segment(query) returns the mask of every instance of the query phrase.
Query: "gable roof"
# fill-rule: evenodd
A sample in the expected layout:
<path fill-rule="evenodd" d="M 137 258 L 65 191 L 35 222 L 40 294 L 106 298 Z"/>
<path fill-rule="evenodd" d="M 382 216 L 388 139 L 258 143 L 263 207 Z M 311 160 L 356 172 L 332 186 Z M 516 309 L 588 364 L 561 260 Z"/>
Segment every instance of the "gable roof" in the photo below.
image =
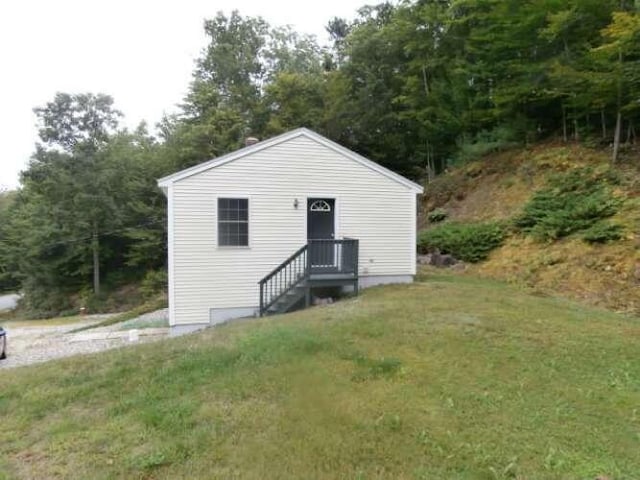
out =
<path fill-rule="evenodd" d="M 307 128 L 300 128 L 243 148 L 164 177 L 158 180 L 158 185 L 164 189 L 175 182 L 225 164 L 301 136 L 308 138 L 356 162 L 389 178 L 418 193 L 423 193 L 423 187 L 394 172 L 338 144 Z"/>

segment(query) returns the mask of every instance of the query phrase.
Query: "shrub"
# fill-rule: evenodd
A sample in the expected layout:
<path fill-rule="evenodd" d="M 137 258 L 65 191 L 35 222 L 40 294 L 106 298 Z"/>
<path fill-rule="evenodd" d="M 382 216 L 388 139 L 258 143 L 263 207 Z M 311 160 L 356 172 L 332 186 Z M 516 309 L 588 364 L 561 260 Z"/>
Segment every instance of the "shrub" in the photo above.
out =
<path fill-rule="evenodd" d="M 582 234 L 582 239 L 591 244 L 597 243 L 601 244 L 622 239 L 623 229 L 621 225 L 604 222 L 600 222 L 587 230 Z"/>
<path fill-rule="evenodd" d="M 149 299 L 156 296 L 161 293 L 166 292 L 168 287 L 168 278 L 166 270 L 149 270 L 146 274 L 140 285 L 140 291 L 145 299 Z"/>
<path fill-rule="evenodd" d="M 458 259 L 469 262 L 476 262 L 486 259 L 490 252 L 502 244 L 506 236 L 506 230 L 503 224 L 491 222 L 469 224 L 449 223 L 440 225 L 422 232 L 419 237 L 419 248 L 423 253 L 437 250 L 443 253 L 452 255 Z"/>
<path fill-rule="evenodd" d="M 428 213 L 427 218 L 430 223 L 438 223 L 443 221 L 447 218 L 448 214 L 444 209 L 440 208 L 436 208 L 436 209 Z"/>
<path fill-rule="evenodd" d="M 568 236 L 573 233 L 590 229 L 603 219 L 611 216 L 616 213 L 619 203 L 612 195 L 610 185 L 615 179 L 607 172 L 596 173 L 591 168 L 582 168 L 558 175 L 552 176 L 547 187 L 535 193 L 529 202 L 525 205 L 523 213 L 515 220 L 516 227 L 540 240 L 553 240 Z"/>
<path fill-rule="evenodd" d="M 502 125 L 490 130 L 483 130 L 476 134 L 471 141 L 464 139 L 458 140 L 458 151 L 453 160 L 453 164 L 462 164 L 479 159 L 491 153 L 505 150 L 520 145 L 517 140 L 518 134 L 517 129 L 510 126 Z"/>
<path fill-rule="evenodd" d="M 61 312 L 69 311 L 73 309 L 71 301 L 71 292 L 53 283 L 38 282 L 42 279 L 29 278 L 24 281 L 22 288 L 23 296 L 19 302 L 19 307 L 22 311 L 25 317 L 31 319 L 38 319 L 59 316 Z"/>

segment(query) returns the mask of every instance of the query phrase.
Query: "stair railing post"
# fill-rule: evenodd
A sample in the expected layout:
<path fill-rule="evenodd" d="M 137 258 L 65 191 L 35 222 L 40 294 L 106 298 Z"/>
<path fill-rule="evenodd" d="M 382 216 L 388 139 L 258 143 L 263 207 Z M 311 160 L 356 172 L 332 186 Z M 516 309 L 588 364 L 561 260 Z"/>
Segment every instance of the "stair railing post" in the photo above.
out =
<path fill-rule="evenodd" d="M 312 243 L 313 243 L 310 239 L 307 244 L 306 256 L 305 287 L 305 306 L 308 308 L 311 304 L 311 291 L 310 282 L 312 263 L 312 257 L 311 253 L 312 249 Z"/>
<path fill-rule="evenodd" d="M 354 254 L 354 262 L 353 260 L 354 270 L 355 282 L 354 286 L 355 294 L 358 295 L 359 285 L 359 239 L 353 240 Z"/>
<path fill-rule="evenodd" d="M 262 282 L 260 282 L 260 299 L 259 316 L 261 317 L 263 316 L 264 304 L 264 283 Z"/>

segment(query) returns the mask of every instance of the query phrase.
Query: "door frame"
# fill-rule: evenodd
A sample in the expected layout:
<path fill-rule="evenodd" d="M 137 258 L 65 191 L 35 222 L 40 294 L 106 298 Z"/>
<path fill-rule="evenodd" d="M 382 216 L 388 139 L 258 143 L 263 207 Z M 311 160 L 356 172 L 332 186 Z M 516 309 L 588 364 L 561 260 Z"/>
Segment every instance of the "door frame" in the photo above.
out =
<path fill-rule="evenodd" d="M 340 228 L 339 215 L 340 211 L 339 202 L 339 197 L 334 194 L 325 195 L 321 194 L 307 194 L 304 198 L 304 224 L 305 240 L 305 244 L 308 243 L 308 200 L 312 198 L 317 199 L 330 199 L 334 200 L 334 239 L 339 239 L 340 237 L 339 226 Z"/>

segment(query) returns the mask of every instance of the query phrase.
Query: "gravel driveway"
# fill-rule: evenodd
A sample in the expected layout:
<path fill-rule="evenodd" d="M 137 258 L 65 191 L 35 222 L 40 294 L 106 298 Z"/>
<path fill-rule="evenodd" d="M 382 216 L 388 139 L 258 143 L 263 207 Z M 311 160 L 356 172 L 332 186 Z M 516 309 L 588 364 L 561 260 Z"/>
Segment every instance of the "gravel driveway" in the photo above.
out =
<path fill-rule="evenodd" d="M 105 319 L 104 315 L 88 316 L 87 319 L 69 324 L 52 326 L 39 324 L 33 320 L 33 326 L 23 323 L 13 326 L 9 322 L 5 327 L 7 334 L 7 358 L 0 361 L 0 369 L 16 367 L 74 355 L 93 353 L 133 344 L 161 339 L 168 335 L 168 328 L 145 328 L 137 330 L 121 330 L 120 324 L 88 330 L 76 333 L 70 333 L 75 329 L 97 323 Z"/>

